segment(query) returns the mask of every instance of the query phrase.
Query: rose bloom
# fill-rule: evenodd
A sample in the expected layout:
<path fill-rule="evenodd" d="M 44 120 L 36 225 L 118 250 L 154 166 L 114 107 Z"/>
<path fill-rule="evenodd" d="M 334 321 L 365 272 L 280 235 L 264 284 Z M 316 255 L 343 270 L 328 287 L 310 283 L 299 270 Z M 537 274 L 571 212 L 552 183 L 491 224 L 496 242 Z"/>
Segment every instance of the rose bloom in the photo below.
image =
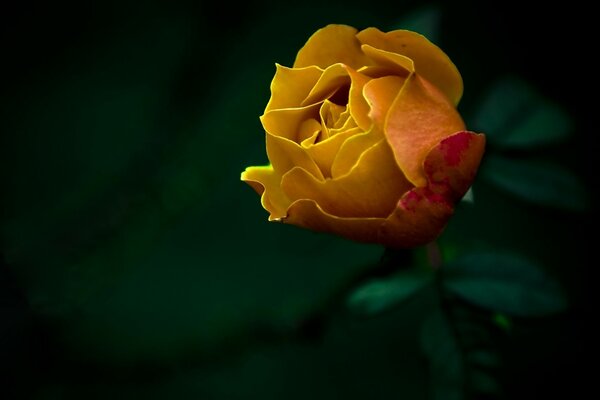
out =
<path fill-rule="evenodd" d="M 384 33 L 374 27 L 359 31 L 347 25 L 329 25 L 315 32 L 298 53 L 292 68 L 276 65 L 276 72 L 271 85 L 271 97 L 260 119 L 266 132 L 266 148 L 270 166 L 247 167 L 240 177 L 261 195 L 262 206 L 270 213 L 269 220 L 289 223 L 317 231 L 328 232 L 356 241 L 382 244 L 392 248 L 410 248 L 433 241 L 443 230 L 457 203 L 472 184 L 484 151 L 485 136 L 464 130 L 465 125 L 456 108 L 463 91 L 462 79 L 457 69 L 444 52 L 421 35 L 410 31 L 398 30 Z"/>

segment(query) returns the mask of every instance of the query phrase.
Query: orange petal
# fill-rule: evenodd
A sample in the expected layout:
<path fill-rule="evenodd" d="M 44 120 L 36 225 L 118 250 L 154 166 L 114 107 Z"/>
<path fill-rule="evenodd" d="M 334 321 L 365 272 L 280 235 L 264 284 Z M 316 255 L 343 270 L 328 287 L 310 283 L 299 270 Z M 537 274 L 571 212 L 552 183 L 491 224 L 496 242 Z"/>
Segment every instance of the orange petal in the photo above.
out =
<path fill-rule="evenodd" d="M 356 35 L 361 43 L 370 45 L 376 48 L 403 55 L 413 60 L 416 72 L 438 87 L 454 105 L 458 104 L 463 92 L 463 85 L 462 78 L 456 67 L 443 51 L 423 36 L 414 32 L 405 30 L 397 30 L 385 33 L 375 28 L 367 28 Z"/>
<path fill-rule="evenodd" d="M 273 168 L 278 174 L 283 175 L 293 168 L 297 167 L 303 169 L 307 173 L 320 180 L 324 179 L 323 175 L 314 160 L 308 155 L 307 150 L 297 143 L 284 138 L 272 135 L 267 132 L 266 141 L 267 154 Z"/>
<path fill-rule="evenodd" d="M 365 151 L 354 168 L 345 176 L 336 179 L 318 180 L 302 168 L 295 168 L 283 176 L 281 183 L 281 187 L 291 201 L 302 199 L 314 199 L 324 211 L 332 215 L 340 217 L 386 217 L 391 213 L 401 195 L 412 187 L 406 180 L 397 166 L 392 153 L 386 141 L 382 140 L 376 145 Z"/>
<path fill-rule="evenodd" d="M 455 134 L 446 138 L 430 151 L 424 163 L 424 169 L 429 181 L 429 186 L 435 193 L 442 194 L 452 202 L 459 200 L 467 191 L 474 179 L 484 153 L 486 140 L 484 135 L 471 132 L 463 131 Z"/>
<path fill-rule="evenodd" d="M 281 175 L 275 172 L 271 165 L 267 166 L 248 167 L 241 175 L 241 180 L 249 184 L 261 197 L 261 205 L 270 213 L 269 220 L 279 220 L 287 214 L 287 209 L 290 205 L 290 201 L 280 188 Z"/>
<path fill-rule="evenodd" d="M 463 131 L 447 137 L 431 150 L 424 163 L 424 168 L 428 181 L 428 186 L 414 189 L 406 193 L 399 201 L 396 209 L 381 227 L 380 234 L 380 241 L 388 247 L 405 248 L 418 246 L 430 242 L 440 235 L 453 212 L 454 205 L 464 194 L 472 183 L 484 152 L 485 142 L 485 135 Z"/>
<path fill-rule="evenodd" d="M 343 64 L 337 63 L 328 67 L 322 74 L 308 95 L 302 102 L 303 106 L 322 101 L 328 98 L 339 89 L 349 83 L 350 79 L 346 70 Z"/>
<path fill-rule="evenodd" d="M 432 241 L 441 233 L 453 212 L 453 207 L 444 199 L 432 193 L 426 186 L 425 188 L 416 188 L 406 193 L 400 200 L 395 210 L 381 226 L 379 234 L 379 242 L 390 248 L 409 248 L 419 246 Z"/>
<path fill-rule="evenodd" d="M 279 109 L 270 110 L 260 117 L 261 122 L 265 131 L 275 136 L 279 136 L 299 143 L 299 135 L 301 128 L 303 122 L 310 119 L 319 119 L 319 104 L 315 104 L 306 107 Z"/>
<path fill-rule="evenodd" d="M 386 76 L 384 77 L 371 80 L 364 88 L 364 96 L 369 106 L 369 118 L 378 130 L 383 132 L 387 114 L 394 101 L 400 93 L 406 79 L 396 76 Z"/>
<path fill-rule="evenodd" d="M 377 242 L 379 238 L 378 231 L 385 219 L 379 218 L 341 218 L 330 214 L 324 211 L 314 200 L 306 199 L 295 201 L 290 207 L 287 216 L 281 221 L 316 231 L 330 233 L 352 240 L 369 243 Z"/>
<path fill-rule="evenodd" d="M 320 68 L 313 66 L 302 68 L 289 68 L 276 64 L 276 71 L 270 87 L 271 91 L 271 97 L 264 112 L 275 109 L 299 107 L 304 99 L 305 99 L 321 76 L 323 72 Z"/>
<path fill-rule="evenodd" d="M 331 24 L 318 30 L 312 35 L 298 53 L 293 67 L 304 67 L 314 65 L 322 68 L 326 68 L 335 63 L 342 63 L 357 69 L 370 63 L 369 58 L 362 53 L 360 46 L 361 44 L 356 37 L 357 29 L 346 25 Z"/>
<path fill-rule="evenodd" d="M 384 132 L 393 150 L 398 164 L 410 182 L 417 186 L 425 186 L 426 180 L 423 169 L 423 162 L 430 150 L 444 138 L 456 132 L 464 130 L 464 123 L 455 108 L 437 88 L 417 74 L 415 74 L 408 78 L 401 92 L 390 108 L 386 120 Z"/>

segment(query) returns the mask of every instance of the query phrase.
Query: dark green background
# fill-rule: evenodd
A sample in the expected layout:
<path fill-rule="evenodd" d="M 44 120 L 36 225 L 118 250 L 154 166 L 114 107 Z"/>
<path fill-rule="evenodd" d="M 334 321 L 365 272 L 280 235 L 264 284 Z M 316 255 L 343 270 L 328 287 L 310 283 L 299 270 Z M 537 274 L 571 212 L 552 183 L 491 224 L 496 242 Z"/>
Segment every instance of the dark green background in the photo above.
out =
<path fill-rule="evenodd" d="M 346 23 L 362 29 L 372 25 L 384 30 L 397 28 L 406 14 L 425 4 L 413 1 L 306 1 L 270 3 L 257 1 L 234 2 L 26 2 L 3 12 L 2 37 L 1 180 L 0 359 L 2 392 L 7 398 L 58 399 L 99 398 L 206 399 L 347 399 L 428 398 L 427 360 L 418 348 L 419 326 L 433 304 L 426 292 L 393 312 L 367 319 L 350 316 L 331 299 L 379 258 L 383 249 L 268 222 L 255 193 L 238 179 L 244 167 L 267 162 L 259 118 L 266 104 L 275 62 L 291 66 L 296 52 L 314 30 L 329 23 Z M 516 322 L 514 330 L 499 343 L 505 361 L 500 378 L 508 399 L 577 398 L 592 382 L 584 362 L 592 360 L 590 344 L 591 242 L 584 230 L 594 226 L 591 213 L 573 213 L 522 203 L 482 182 L 474 206 L 461 208 L 446 232 L 466 247 L 484 243 L 521 250 L 542 263 L 563 284 L 571 304 L 566 314 Z M 570 7 L 529 11 L 518 2 L 460 2 L 441 3 L 440 44 L 458 66 L 466 85 L 461 111 L 473 114 L 489 85 L 504 75 L 520 76 L 571 114 L 576 126 L 569 142 L 536 150 L 534 155 L 566 165 L 592 188 L 596 133 L 590 117 L 596 106 L 579 93 L 593 90 L 594 70 L 580 44 L 590 40 L 588 13 L 571 2 Z"/>

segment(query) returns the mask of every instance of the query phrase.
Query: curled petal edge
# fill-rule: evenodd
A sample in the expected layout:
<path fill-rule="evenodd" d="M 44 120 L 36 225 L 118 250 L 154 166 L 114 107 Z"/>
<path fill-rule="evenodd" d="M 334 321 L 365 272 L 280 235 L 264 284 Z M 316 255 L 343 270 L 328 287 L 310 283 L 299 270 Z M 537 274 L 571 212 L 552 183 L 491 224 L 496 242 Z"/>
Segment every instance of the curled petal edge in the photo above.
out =
<path fill-rule="evenodd" d="M 454 105 L 458 104 L 462 96 L 463 90 L 463 83 L 461 75 L 455 65 L 444 51 L 430 41 L 424 36 L 418 33 L 406 30 L 398 30 L 387 32 L 383 32 L 376 28 L 368 28 L 357 33 L 357 37 L 362 45 L 369 45 L 388 52 L 397 53 L 412 60 L 416 72 L 431 82 L 443 92 Z"/>
<path fill-rule="evenodd" d="M 281 189 L 280 185 L 281 175 L 276 172 L 270 164 L 266 166 L 254 166 L 246 168 L 241 174 L 240 179 L 245 182 L 261 196 L 261 204 L 265 210 L 269 211 L 269 221 L 278 221 L 287 214 L 287 209 L 290 201 Z"/>

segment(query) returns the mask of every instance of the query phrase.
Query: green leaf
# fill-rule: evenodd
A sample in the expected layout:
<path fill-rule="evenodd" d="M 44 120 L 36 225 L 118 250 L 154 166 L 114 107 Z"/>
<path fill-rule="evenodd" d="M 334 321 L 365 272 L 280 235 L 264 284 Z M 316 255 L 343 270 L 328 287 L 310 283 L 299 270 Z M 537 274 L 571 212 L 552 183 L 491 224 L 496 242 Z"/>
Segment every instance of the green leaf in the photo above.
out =
<path fill-rule="evenodd" d="M 504 157 L 491 155 L 486 157 L 482 166 L 481 173 L 482 177 L 498 187 L 523 200 L 542 205 L 573 211 L 584 211 L 588 206 L 589 201 L 587 192 L 583 182 L 580 178 L 560 165 L 543 161 L 533 160 L 523 160 L 509 159 Z"/>
<path fill-rule="evenodd" d="M 461 400 L 465 399 L 464 390 L 464 367 L 461 353 L 451 328 L 445 316 L 438 309 L 426 319 L 421 330 L 421 346 L 428 359 L 430 371 L 432 398 L 436 400 Z"/>
<path fill-rule="evenodd" d="M 374 279 L 366 283 L 354 291 L 348 299 L 348 307 L 356 313 L 369 315 L 378 313 L 386 310 L 410 298 L 417 292 L 431 282 L 433 275 L 431 271 L 425 268 L 412 267 L 412 268 L 400 271 L 389 278 L 381 279 Z"/>
<path fill-rule="evenodd" d="M 521 149 L 556 143 L 566 138 L 573 129 L 573 121 L 564 110 L 556 104 L 542 97 L 536 90 L 523 80 L 511 77 L 507 77 L 499 81 L 490 89 L 474 119 L 471 126 L 478 131 L 485 132 L 490 142 L 499 147 Z"/>
<path fill-rule="evenodd" d="M 477 305 L 494 311 L 522 317 L 544 316 L 562 311 L 566 308 L 566 300 L 558 283 L 552 279 L 539 267 L 531 261 L 517 254 L 505 252 L 483 252 L 469 254 L 453 261 L 443 268 L 443 284 L 447 290 Z"/>
<path fill-rule="evenodd" d="M 433 42 L 437 42 L 439 38 L 441 11 L 438 5 L 428 5 L 416 9 L 404 16 L 404 18 L 396 25 L 398 29 L 404 29 L 413 31 L 423 35 Z"/>

